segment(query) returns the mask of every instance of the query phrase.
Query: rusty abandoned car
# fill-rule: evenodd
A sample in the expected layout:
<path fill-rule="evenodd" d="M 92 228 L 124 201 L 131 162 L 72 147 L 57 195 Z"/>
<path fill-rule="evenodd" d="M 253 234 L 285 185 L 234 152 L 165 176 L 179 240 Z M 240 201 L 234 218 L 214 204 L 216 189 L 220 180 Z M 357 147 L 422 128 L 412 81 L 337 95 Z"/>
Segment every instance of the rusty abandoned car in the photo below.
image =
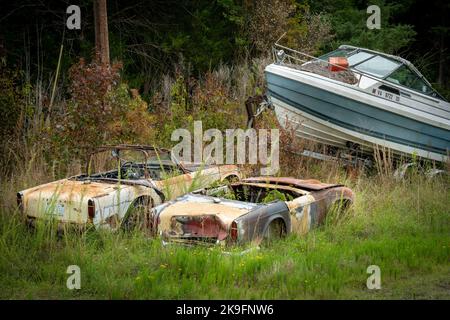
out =
<path fill-rule="evenodd" d="M 204 190 L 199 193 L 191 193 L 153 208 L 152 213 L 154 221 L 154 233 L 159 234 L 166 243 L 202 244 L 229 244 L 253 242 L 259 243 L 264 240 L 270 240 L 282 237 L 290 233 L 305 234 L 312 228 L 322 223 L 332 208 L 343 210 L 353 203 L 354 197 L 352 190 L 342 185 L 322 183 L 316 180 L 302 180 L 291 178 L 265 177 L 254 177 L 218 187 Z"/>
<path fill-rule="evenodd" d="M 129 228 L 144 227 L 140 225 L 147 220 L 139 218 L 149 214 L 151 207 L 158 205 L 167 200 L 174 199 L 190 191 L 203 188 L 214 182 L 229 179 L 237 180 L 241 178 L 238 168 L 234 165 L 206 166 L 189 163 L 182 163 L 171 157 L 170 151 L 149 146 L 131 145 L 102 146 L 91 154 L 87 163 L 86 174 L 79 175 L 41 185 L 18 192 L 17 197 L 19 208 L 27 218 L 27 222 L 32 226 L 36 224 L 36 219 L 56 221 L 60 228 L 66 225 L 73 225 L 84 228 L 91 225 L 100 228 L 118 229 L 120 226 Z"/>

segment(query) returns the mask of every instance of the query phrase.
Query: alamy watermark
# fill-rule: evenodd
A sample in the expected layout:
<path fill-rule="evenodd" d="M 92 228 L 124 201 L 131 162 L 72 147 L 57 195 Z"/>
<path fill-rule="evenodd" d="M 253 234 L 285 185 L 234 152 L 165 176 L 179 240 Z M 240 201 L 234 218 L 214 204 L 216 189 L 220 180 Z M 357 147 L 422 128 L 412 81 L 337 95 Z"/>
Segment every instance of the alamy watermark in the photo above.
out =
<path fill-rule="evenodd" d="M 181 141 L 172 148 L 171 153 L 172 157 L 185 162 L 189 162 L 220 165 L 221 164 L 259 164 L 263 166 L 260 171 L 261 175 L 273 175 L 277 173 L 279 169 L 279 129 L 249 129 L 245 130 L 241 129 L 225 129 L 225 139 L 221 130 L 215 129 L 209 129 L 203 132 L 201 121 L 195 121 L 194 126 L 193 139 L 190 131 L 186 129 L 177 129 L 172 132 L 171 141 Z M 225 162 L 223 152 L 224 148 L 224 140 L 225 142 Z M 268 137 L 270 133 L 270 152 Z M 204 142 L 209 142 L 205 146 Z"/>
<path fill-rule="evenodd" d="M 67 278 L 66 285 L 69 290 L 72 290 L 77 289 L 77 290 L 81 289 L 81 271 L 79 266 L 77 265 L 69 265 L 66 271 L 67 274 L 71 275 Z"/>
<path fill-rule="evenodd" d="M 366 22 L 367 28 L 372 30 L 373 29 L 380 29 L 381 27 L 381 11 L 379 6 L 375 5 L 370 5 L 367 9 L 367 14 L 371 14 L 368 18 Z"/>
<path fill-rule="evenodd" d="M 67 7 L 66 12 L 69 15 L 66 21 L 66 25 L 69 30 L 81 30 L 81 11 L 79 5 L 71 5 Z M 367 7 L 367 14 L 370 14 L 366 22 L 367 28 L 372 29 L 381 29 L 381 8 L 377 5 L 371 5 Z"/>
<path fill-rule="evenodd" d="M 366 287 L 371 290 L 376 289 L 381 289 L 381 271 L 379 266 L 375 265 L 370 265 L 366 270 L 368 274 L 372 274 L 367 278 Z"/>
<path fill-rule="evenodd" d="M 66 25 L 69 30 L 80 30 L 81 28 L 81 11 L 79 6 L 77 5 L 71 5 L 67 7 L 66 12 L 66 13 L 70 15 L 67 19 L 66 21 Z"/>

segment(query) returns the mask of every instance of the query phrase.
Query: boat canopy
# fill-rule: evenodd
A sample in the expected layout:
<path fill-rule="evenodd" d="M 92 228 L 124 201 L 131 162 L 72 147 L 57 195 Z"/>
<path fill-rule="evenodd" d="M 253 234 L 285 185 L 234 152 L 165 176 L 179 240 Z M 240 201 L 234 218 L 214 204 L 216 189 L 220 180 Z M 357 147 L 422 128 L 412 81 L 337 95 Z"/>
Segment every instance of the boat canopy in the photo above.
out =
<path fill-rule="evenodd" d="M 400 57 L 386 54 L 368 49 L 345 45 L 341 45 L 338 49 L 319 57 L 319 59 L 327 61 L 329 57 L 346 57 L 350 68 L 360 73 L 367 74 L 416 91 L 426 95 L 445 100 L 438 92 L 433 89 L 431 85 L 421 73 L 415 68 L 411 62 Z"/>

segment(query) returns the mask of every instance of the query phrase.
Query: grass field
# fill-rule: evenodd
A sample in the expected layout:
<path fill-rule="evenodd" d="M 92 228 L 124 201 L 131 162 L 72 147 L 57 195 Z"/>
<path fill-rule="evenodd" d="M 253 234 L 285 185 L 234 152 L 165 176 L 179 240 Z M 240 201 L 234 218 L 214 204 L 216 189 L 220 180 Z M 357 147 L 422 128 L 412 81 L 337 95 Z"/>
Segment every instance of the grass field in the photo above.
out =
<path fill-rule="evenodd" d="M 164 247 L 159 240 L 146 239 L 138 234 L 131 235 L 122 233 L 88 232 L 82 235 L 70 235 L 58 240 L 49 230 L 40 229 L 34 233 L 28 231 L 9 207 L 4 205 L 0 220 L 0 298 L 7 299 L 227 299 L 343 299 L 450 299 L 450 196 L 448 180 L 429 180 L 421 175 L 401 182 L 376 177 L 360 178 L 348 183 L 356 193 L 356 201 L 352 209 L 341 219 L 329 219 L 326 224 L 302 238 L 293 236 L 267 247 L 252 250 L 244 255 L 238 254 L 245 248 L 189 248 L 174 246 Z M 69 290 L 66 286 L 68 265 L 78 265 L 81 270 L 81 290 Z M 381 270 L 381 290 L 369 290 L 366 286 L 368 265 L 378 265 Z"/>

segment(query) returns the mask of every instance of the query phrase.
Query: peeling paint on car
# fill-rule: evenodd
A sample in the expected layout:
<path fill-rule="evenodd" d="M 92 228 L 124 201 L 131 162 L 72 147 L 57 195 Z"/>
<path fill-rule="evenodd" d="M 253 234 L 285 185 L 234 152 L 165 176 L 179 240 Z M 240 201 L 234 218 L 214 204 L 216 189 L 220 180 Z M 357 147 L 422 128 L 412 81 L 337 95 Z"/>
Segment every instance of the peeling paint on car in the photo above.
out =
<path fill-rule="evenodd" d="M 145 172 L 145 176 L 137 179 L 120 179 L 121 174 L 118 179 L 104 177 L 104 173 L 98 173 L 94 175 L 80 175 L 48 183 L 18 192 L 20 209 L 27 218 L 32 220 L 39 219 L 56 219 L 61 225 L 67 223 L 86 226 L 91 225 L 104 228 L 115 229 L 120 226 L 119 222 L 123 220 L 137 199 L 150 198 L 153 205 L 159 205 L 165 201 L 174 199 L 184 194 L 193 187 L 193 183 L 198 184 L 198 188 L 204 188 L 212 183 L 232 177 L 241 178 L 240 170 L 235 166 L 231 165 L 202 167 L 198 165 L 194 171 L 188 168 L 193 164 L 183 164 L 164 160 L 164 166 L 170 165 L 180 171 L 180 175 L 158 180 L 150 178 L 148 171 L 148 163 L 146 159 L 141 166 Z M 154 151 L 160 154 L 169 150 L 159 149 L 148 146 L 117 145 L 99 147 L 97 152 L 109 150 L 136 150 L 143 153 L 148 157 L 149 153 Z M 167 188 L 169 197 L 163 194 Z"/>
<path fill-rule="evenodd" d="M 214 190 L 204 190 L 203 194 L 189 194 L 168 203 L 155 207 L 154 216 L 156 229 L 165 243 L 173 242 L 188 244 L 228 244 L 248 242 L 258 243 L 265 239 L 270 229 L 281 236 L 290 233 L 304 235 L 323 221 L 328 211 L 335 202 L 345 200 L 353 203 L 354 195 L 350 189 L 344 186 L 335 184 L 325 184 L 315 180 L 302 180 L 291 178 L 267 177 L 254 177 L 245 179 L 227 186 L 220 186 L 216 188 L 217 192 L 224 192 L 224 187 L 236 200 L 231 200 L 224 197 L 214 195 Z M 295 198 L 291 200 L 277 200 L 267 203 L 261 201 L 260 193 L 267 194 L 273 190 Z M 274 225 L 278 225 L 278 229 L 272 230 Z"/>

